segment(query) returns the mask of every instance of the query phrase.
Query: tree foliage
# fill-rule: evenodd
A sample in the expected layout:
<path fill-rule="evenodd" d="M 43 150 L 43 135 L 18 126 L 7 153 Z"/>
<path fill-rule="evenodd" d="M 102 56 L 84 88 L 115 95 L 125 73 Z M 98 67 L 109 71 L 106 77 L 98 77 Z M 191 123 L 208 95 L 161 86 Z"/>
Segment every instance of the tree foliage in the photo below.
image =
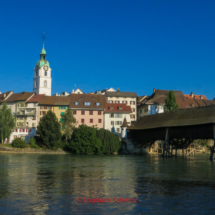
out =
<path fill-rule="evenodd" d="M 62 126 L 62 133 L 65 135 L 66 139 L 66 140 L 71 138 L 71 136 L 77 122 L 76 121 L 75 117 L 73 116 L 73 112 L 72 110 L 68 108 L 65 112 L 64 115 L 61 116 L 62 120 L 61 124 Z"/>
<path fill-rule="evenodd" d="M 164 107 L 164 111 L 174 111 L 178 109 L 178 104 L 177 104 L 175 95 L 173 90 L 170 90 L 167 95 L 167 97 L 165 101 L 166 102 Z"/>
<path fill-rule="evenodd" d="M 0 138 L 2 142 L 3 143 L 6 138 L 9 138 L 15 125 L 15 119 L 12 113 L 10 108 L 8 108 L 6 102 L 3 102 L 3 105 L 0 110 Z"/>
<path fill-rule="evenodd" d="M 100 149 L 102 144 L 100 140 L 97 136 L 96 128 L 85 126 L 87 125 L 82 124 L 77 128 L 75 128 L 72 134 L 72 139 L 70 143 L 69 142 L 69 147 L 72 151 L 73 152 L 77 154 L 89 154 L 96 153 L 96 154 L 100 153 Z"/>
<path fill-rule="evenodd" d="M 111 132 L 105 129 L 99 129 L 101 130 L 97 130 L 97 135 L 100 140 L 101 140 L 102 144 L 101 151 L 104 153 L 111 154 L 109 153 L 117 152 L 121 147 L 121 143 L 119 139 L 119 137 L 118 135 Z"/>
<path fill-rule="evenodd" d="M 60 147 L 61 145 L 61 135 L 60 124 L 55 114 L 50 110 L 49 110 L 46 115 L 43 116 L 37 128 L 37 133 L 40 137 L 40 139 L 45 146 L 50 149 L 56 149 Z"/>

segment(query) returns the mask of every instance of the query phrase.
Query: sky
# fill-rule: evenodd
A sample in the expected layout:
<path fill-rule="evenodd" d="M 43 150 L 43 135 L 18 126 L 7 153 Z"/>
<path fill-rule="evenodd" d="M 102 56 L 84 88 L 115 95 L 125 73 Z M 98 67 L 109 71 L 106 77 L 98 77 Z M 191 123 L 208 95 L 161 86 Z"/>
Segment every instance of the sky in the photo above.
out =
<path fill-rule="evenodd" d="M 65 91 L 70 92 L 74 89 L 80 88 L 83 92 L 87 93 L 112 87 L 121 91 L 136 92 L 138 96 L 149 95 L 153 94 L 153 88 L 167 90 L 180 90 L 185 94 L 193 93 L 199 95 L 205 95 L 209 99 L 215 99 L 215 0 L 182 0 L 178 1 L 166 0 L 77 0 L 60 1 L 50 0 L 44 1 L 9 0 L 1 2 L 0 13 L 0 92 L 12 90 L 16 93 L 24 91 L 29 92 L 33 91 L 33 84 L 34 68 L 39 57 L 43 42 L 42 35 L 45 31 L 45 47 L 52 72 L 52 94 Z"/>

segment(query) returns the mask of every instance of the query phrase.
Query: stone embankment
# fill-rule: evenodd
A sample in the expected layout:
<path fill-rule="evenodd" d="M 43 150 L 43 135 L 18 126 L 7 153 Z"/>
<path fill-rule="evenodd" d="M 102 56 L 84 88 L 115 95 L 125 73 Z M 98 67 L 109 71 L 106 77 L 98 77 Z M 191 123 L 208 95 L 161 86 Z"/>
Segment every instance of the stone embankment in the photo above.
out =
<path fill-rule="evenodd" d="M 67 154 L 66 152 L 61 149 L 55 150 L 46 149 L 42 149 L 26 148 L 16 148 L 4 146 L 1 146 L 0 149 L 0 153 L 26 153 L 43 154 Z"/>

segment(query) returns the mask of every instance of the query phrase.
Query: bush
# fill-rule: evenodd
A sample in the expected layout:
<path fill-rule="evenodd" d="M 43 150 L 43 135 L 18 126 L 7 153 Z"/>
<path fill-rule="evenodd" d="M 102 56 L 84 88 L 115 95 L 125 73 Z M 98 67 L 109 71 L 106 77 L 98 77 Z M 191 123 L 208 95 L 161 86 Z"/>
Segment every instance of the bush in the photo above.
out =
<path fill-rule="evenodd" d="M 21 138 L 17 138 L 12 141 L 12 146 L 18 148 L 24 148 L 28 147 L 28 145 L 25 140 L 24 140 Z"/>
<path fill-rule="evenodd" d="M 96 128 L 90 127 L 83 124 L 82 124 L 77 128 L 75 128 L 72 135 L 72 139 L 70 143 L 69 142 L 69 147 L 72 151 L 73 152 L 77 154 L 94 154 L 94 153 L 98 154 L 100 153 L 100 149 L 102 144 L 100 140 L 97 136 L 96 131 L 97 131 Z"/>
<path fill-rule="evenodd" d="M 106 154 L 115 153 L 113 152 L 118 152 L 118 151 L 121 147 L 121 143 L 119 139 L 119 137 L 118 135 L 111 132 L 105 129 L 99 129 L 101 130 L 97 130 L 97 137 L 101 140 L 102 144 L 101 151 Z"/>
<path fill-rule="evenodd" d="M 34 148 L 39 149 L 40 147 L 36 144 L 36 140 L 33 138 L 32 137 L 29 141 L 31 148 Z"/>

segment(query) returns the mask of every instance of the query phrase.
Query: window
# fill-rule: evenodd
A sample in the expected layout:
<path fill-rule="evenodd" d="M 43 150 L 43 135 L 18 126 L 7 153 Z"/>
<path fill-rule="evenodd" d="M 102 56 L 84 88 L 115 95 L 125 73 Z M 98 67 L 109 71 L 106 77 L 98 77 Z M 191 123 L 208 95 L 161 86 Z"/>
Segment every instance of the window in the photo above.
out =
<path fill-rule="evenodd" d="M 85 115 L 85 111 L 81 111 L 81 115 Z"/>
<path fill-rule="evenodd" d="M 36 116 L 33 116 L 32 120 L 36 120 Z"/>
<path fill-rule="evenodd" d="M 51 106 L 48 106 L 47 109 L 51 109 Z"/>
<path fill-rule="evenodd" d="M 119 121 L 115 121 L 115 125 L 119 125 L 120 124 Z"/>
<path fill-rule="evenodd" d="M 140 113 L 142 113 L 142 110 L 140 110 Z"/>
<path fill-rule="evenodd" d="M 60 120 L 60 122 L 63 122 L 64 121 L 61 117 Z"/>
<path fill-rule="evenodd" d="M 84 119 L 81 119 L 81 123 L 84 123 Z"/>
<path fill-rule="evenodd" d="M 123 101 L 124 104 L 127 104 L 127 101 Z"/>
<path fill-rule="evenodd" d="M 84 102 L 85 107 L 86 106 L 90 106 L 91 103 L 89 102 Z"/>
<path fill-rule="evenodd" d="M 119 132 L 120 132 L 120 128 L 116 128 L 116 131 Z"/>
<path fill-rule="evenodd" d="M 45 79 L 44 83 L 44 87 L 47 87 L 47 81 Z"/>
<path fill-rule="evenodd" d="M 78 105 L 79 103 L 80 102 L 75 102 L 75 105 Z"/>
<path fill-rule="evenodd" d="M 98 111 L 98 115 L 101 115 L 101 111 Z"/>
<path fill-rule="evenodd" d="M 47 71 L 45 71 L 44 76 L 47 76 Z"/>
<path fill-rule="evenodd" d="M 36 87 L 38 87 L 38 80 L 36 80 Z"/>
<path fill-rule="evenodd" d="M 118 104 L 119 102 L 120 101 L 116 101 L 114 102 Z"/>
<path fill-rule="evenodd" d="M 93 111 L 89 111 L 89 115 L 93 115 Z"/>
<path fill-rule="evenodd" d="M 111 125 L 114 125 L 114 121 L 111 121 Z"/>
<path fill-rule="evenodd" d="M 90 123 L 93 123 L 93 119 L 90 119 Z"/>
<path fill-rule="evenodd" d="M 38 71 L 36 71 L 36 76 L 38 76 Z"/>
<path fill-rule="evenodd" d="M 134 112 L 135 112 L 135 108 L 131 108 L 131 111 Z"/>
<path fill-rule="evenodd" d="M 64 112 L 61 112 L 61 115 L 64 115 Z"/>
<path fill-rule="evenodd" d="M 114 118 L 114 114 L 110 114 L 110 118 Z"/>
<path fill-rule="evenodd" d="M 111 101 L 110 99 L 109 103 L 113 103 L 112 99 Z"/>
<path fill-rule="evenodd" d="M 102 119 L 98 119 L 98 123 L 102 123 Z"/>
<path fill-rule="evenodd" d="M 116 118 L 120 118 L 120 114 L 116 114 Z"/>
<path fill-rule="evenodd" d="M 149 111 L 148 110 L 147 108 L 143 110 L 146 110 L 144 111 L 145 113 Z"/>
<path fill-rule="evenodd" d="M 131 105 L 135 105 L 135 102 L 134 101 L 130 101 L 130 102 Z"/>
<path fill-rule="evenodd" d="M 97 101 L 96 106 L 100 106 L 100 103 L 98 102 Z"/>
<path fill-rule="evenodd" d="M 34 103 L 34 107 L 38 106 L 37 105 L 37 103 Z"/>
<path fill-rule="evenodd" d="M 120 125 L 122 125 L 122 121 L 120 121 Z"/>
<path fill-rule="evenodd" d="M 116 97 L 116 99 L 119 99 L 119 97 Z"/>
<path fill-rule="evenodd" d="M 136 115 L 132 114 L 131 113 L 130 118 L 134 119 L 136 117 L 134 116 Z"/>
<path fill-rule="evenodd" d="M 73 115 L 76 115 L 77 113 L 77 111 L 75 109 L 73 112 Z"/>

